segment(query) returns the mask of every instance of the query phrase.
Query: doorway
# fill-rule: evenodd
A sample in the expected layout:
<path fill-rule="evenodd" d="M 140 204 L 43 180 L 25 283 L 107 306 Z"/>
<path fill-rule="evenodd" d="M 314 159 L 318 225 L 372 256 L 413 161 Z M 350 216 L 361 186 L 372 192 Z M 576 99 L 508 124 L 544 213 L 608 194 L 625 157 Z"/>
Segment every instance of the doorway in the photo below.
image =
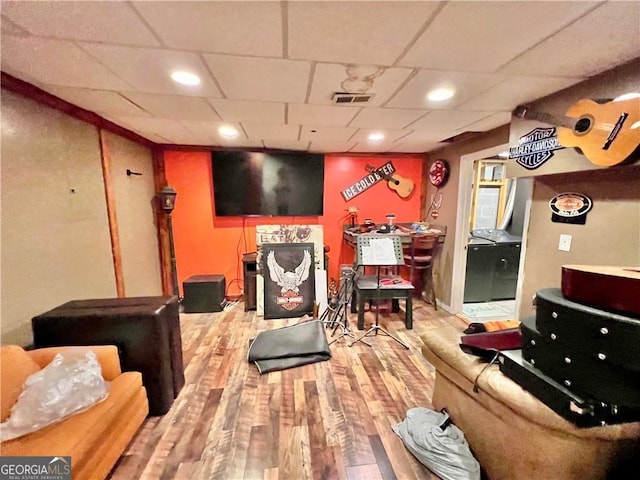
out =
<path fill-rule="evenodd" d="M 514 319 L 518 316 L 522 286 L 522 271 L 532 187 L 531 179 L 519 179 L 515 182 L 507 179 L 505 165 L 500 159 L 499 154 L 508 150 L 508 143 L 466 155 L 461 157 L 455 242 L 453 261 L 451 309 L 454 313 L 472 321 Z M 517 218 L 513 218 L 516 235 L 509 233 L 502 218 L 502 212 L 513 207 L 517 200 Z M 517 195 L 509 197 L 510 183 Z M 470 189 L 471 184 L 476 188 Z"/>

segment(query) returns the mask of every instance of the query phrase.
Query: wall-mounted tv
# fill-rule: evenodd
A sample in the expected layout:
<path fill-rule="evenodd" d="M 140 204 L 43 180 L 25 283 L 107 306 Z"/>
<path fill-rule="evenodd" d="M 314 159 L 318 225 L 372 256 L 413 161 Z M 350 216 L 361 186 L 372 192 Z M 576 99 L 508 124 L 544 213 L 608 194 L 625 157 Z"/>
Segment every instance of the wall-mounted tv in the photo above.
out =
<path fill-rule="evenodd" d="M 213 151 L 211 155 L 215 212 L 215 216 L 323 216 L 324 168 L 324 155 L 300 152 Z"/>

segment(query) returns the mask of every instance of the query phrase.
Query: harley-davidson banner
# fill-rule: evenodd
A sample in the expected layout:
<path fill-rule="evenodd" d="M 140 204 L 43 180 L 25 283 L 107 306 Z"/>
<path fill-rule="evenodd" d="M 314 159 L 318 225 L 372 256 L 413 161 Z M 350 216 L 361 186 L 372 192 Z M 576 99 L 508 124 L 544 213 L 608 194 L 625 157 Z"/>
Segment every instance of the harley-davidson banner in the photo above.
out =
<path fill-rule="evenodd" d="M 314 243 L 284 243 L 282 244 L 264 244 L 262 254 L 264 278 L 264 317 L 268 319 L 303 316 L 305 314 L 312 314 L 315 300 L 314 251 Z"/>

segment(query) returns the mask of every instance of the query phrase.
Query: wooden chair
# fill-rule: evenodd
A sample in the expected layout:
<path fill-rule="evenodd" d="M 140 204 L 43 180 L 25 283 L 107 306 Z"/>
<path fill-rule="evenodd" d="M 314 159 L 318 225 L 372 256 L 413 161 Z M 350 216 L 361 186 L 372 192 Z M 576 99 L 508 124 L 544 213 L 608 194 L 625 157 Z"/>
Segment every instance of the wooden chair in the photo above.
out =
<path fill-rule="evenodd" d="M 412 237 L 410 246 L 404 250 L 403 254 L 405 262 L 409 269 L 409 279 L 415 288 L 413 292 L 420 297 L 424 291 L 428 300 L 436 309 L 436 297 L 433 279 L 433 265 L 436 254 L 436 250 L 439 246 L 438 235 L 428 234 L 417 234 Z"/>

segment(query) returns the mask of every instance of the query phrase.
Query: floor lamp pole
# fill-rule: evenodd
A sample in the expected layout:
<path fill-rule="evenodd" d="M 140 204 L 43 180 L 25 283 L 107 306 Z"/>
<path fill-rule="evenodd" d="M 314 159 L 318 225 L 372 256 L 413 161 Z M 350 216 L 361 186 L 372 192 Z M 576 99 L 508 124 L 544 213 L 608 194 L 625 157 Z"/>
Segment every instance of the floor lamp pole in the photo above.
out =
<path fill-rule="evenodd" d="M 179 297 L 179 289 L 177 271 L 177 267 L 175 251 L 173 235 L 172 214 L 168 212 L 167 217 L 167 221 L 169 241 L 170 251 L 170 257 L 172 278 L 173 290 L 173 294 Z"/>
<path fill-rule="evenodd" d="M 167 217 L 167 227 L 169 240 L 170 254 L 171 269 L 173 294 L 179 297 L 179 289 L 177 271 L 175 248 L 174 243 L 172 219 L 172 213 L 175 207 L 175 204 L 177 193 L 171 186 L 166 185 L 157 194 L 160 204 L 160 208 L 163 210 Z"/>

